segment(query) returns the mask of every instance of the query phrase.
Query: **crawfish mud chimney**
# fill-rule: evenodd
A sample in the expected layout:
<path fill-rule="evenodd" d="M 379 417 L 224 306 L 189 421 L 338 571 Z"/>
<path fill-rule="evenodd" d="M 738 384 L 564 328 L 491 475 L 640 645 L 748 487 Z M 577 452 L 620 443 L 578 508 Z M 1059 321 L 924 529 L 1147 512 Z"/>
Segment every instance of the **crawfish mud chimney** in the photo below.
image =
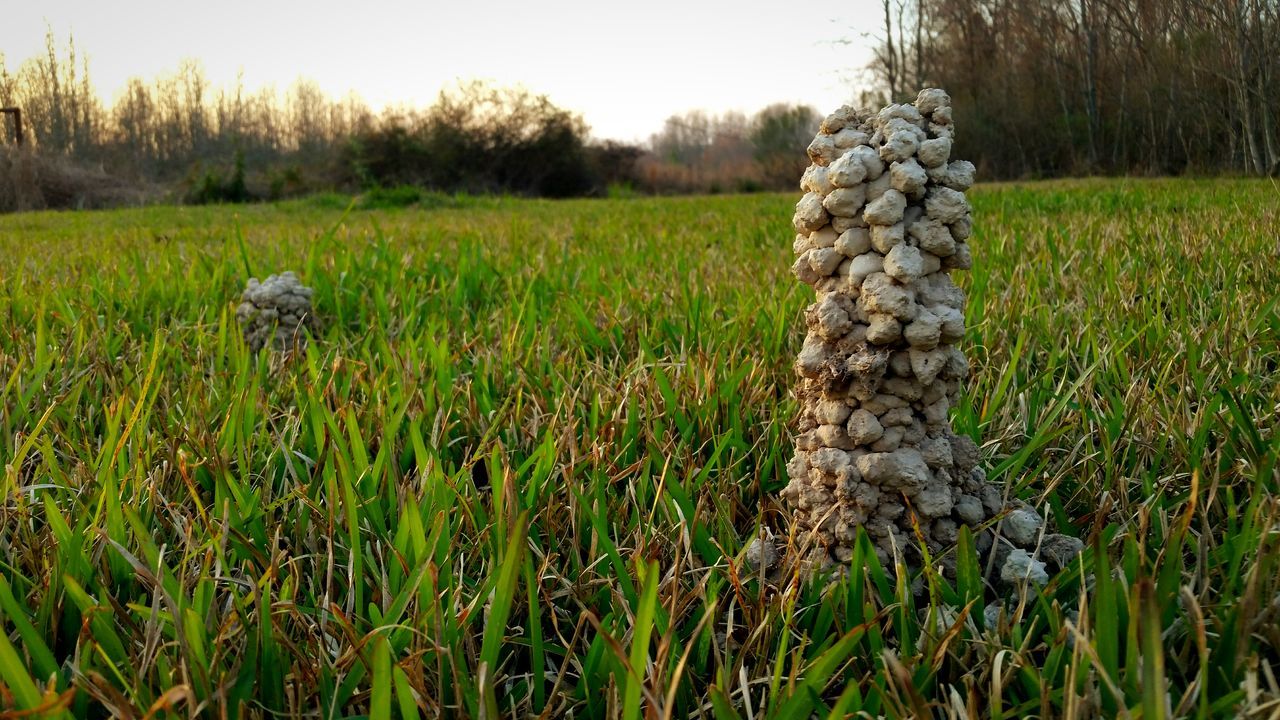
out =
<path fill-rule="evenodd" d="M 314 332 L 319 328 L 311 307 L 312 289 L 302 285 L 292 270 L 268 276 L 265 281 L 250 278 L 237 308 L 236 315 L 246 343 L 254 353 L 267 347 L 278 352 L 305 347 L 308 332 Z"/>
<path fill-rule="evenodd" d="M 784 499 L 794 508 L 801 533 L 820 565 L 843 564 L 851 558 L 858 528 L 864 527 L 883 563 L 892 561 L 896 547 L 910 567 L 921 563 L 916 523 L 932 556 L 955 544 L 959 525 L 978 526 L 1000 517 L 994 529 L 977 535 L 978 549 L 1004 582 L 1047 579 L 1046 569 L 1062 569 L 1082 546 L 1074 537 L 1044 534 L 1042 516 L 1025 504 L 1007 507 L 998 488 L 986 482 L 975 441 L 952 431 L 948 414 L 969 372 L 968 360 L 956 344 L 965 337 L 965 292 L 952 282 L 951 271 L 970 268 L 971 209 L 964 193 L 974 183 L 975 165 L 951 158 L 953 127 L 949 95 L 940 89 L 924 89 L 912 104 L 891 104 L 873 115 L 844 106 L 826 118 L 807 152 L 813 163 L 804 173 L 794 219 L 795 277 L 815 289 L 816 301 L 805 309 L 807 335 L 795 364 L 801 410 Z"/>

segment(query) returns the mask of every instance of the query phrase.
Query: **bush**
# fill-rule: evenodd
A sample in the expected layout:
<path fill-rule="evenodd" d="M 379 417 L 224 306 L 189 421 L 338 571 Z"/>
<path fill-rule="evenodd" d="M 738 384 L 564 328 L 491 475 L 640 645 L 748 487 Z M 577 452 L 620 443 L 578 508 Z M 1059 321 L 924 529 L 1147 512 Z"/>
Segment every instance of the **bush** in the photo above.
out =
<path fill-rule="evenodd" d="M 142 188 L 97 169 L 90 169 L 79 166 L 64 158 L 43 156 L 30 149 L 14 148 L 0 148 L 0 212 L 52 209 L 96 209 L 141 204 L 148 197 Z"/>
<path fill-rule="evenodd" d="M 269 200 L 276 201 L 291 197 L 295 197 L 305 193 L 307 184 L 304 180 L 302 170 L 296 165 L 273 171 L 268 172 L 267 176 L 268 184 L 268 191 L 267 196 Z"/>
<path fill-rule="evenodd" d="M 348 183 L 361 188 L 415 184 L 426 184 L 430 179 L 429 157 L 417 130 L 410 125 L 410 119 L 399 116 L 387 116 L 375 127 L 350 138 L 343 150 L 343 165 L 349 169 Z"/>
<path fill-rule="evenodd" d="M 646 152 L 638 146 L 608 140 L 588 148 L 596 188 L 602 188 L 607 196 L 614 197 L 614 188 L 625 187 L 629 194 L 635 194 L 635 189 L 640 180 L 637 170 L 638 161 Z"/>
<path fill-rule="evenodd" d="M 247 187 L 245 177 L 245 164 L 243 154 L 237 150 L 234 159 L 233 168 L 228 178 L 224 180 L 220 174 L 213 171 L 206 172 L 195 186 L 187 194 L 186 200 L 190 204 L 214 204 L 221 203 L 236 204 L 249 202 L 252 198 Z"/>
<path fill-rule="evenodd" d="M 348 183 L 364 188 L 412 185 L 447 192 L 492 193 L 563 197 L 588 194 L 595 186 L 591 153 L 586 149 L 587 128 L 581 117 L 556 107 L 545 97 L 517 88 L 496 88 L 480 83 L 469 83 L 452 92 L 443 92 L 426 114 L 389 116 L 376 126 L 354 136 L 343 151 Z"/>
<path fill-rule="evenodd" d="M 8 212 L 41 209 L 45 207 L 44 199 L 39 184 L 35 159 L 32 153 L 19 150 L 0 149 L 0 212 Z"/>

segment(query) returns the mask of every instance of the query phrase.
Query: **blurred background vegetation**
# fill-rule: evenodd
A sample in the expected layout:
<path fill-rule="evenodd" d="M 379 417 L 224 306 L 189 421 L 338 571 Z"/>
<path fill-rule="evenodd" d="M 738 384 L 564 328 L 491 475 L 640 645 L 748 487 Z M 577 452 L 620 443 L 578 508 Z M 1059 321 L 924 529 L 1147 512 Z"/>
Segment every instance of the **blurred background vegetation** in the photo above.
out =
<path fill-rule="evenodd" d="M 873 72 L 878 85 L 895 98 L 914 94 L 920 85 L 944 86 L 953 97 L 959 155 L 977 162 L 983 178 L 1010 178 L 1105 174 L 1280 174 L 1280 0 L 880 0 L 884 14 Z"/>
<path fill-rule="evenodd" d="M 172 74 L 147 82 L 135 78 L 108 108 L 91 83 L 90 65 L 71 39 L 62 44 L 50 32 L 45 54 L 26 60 L 11 72 L 0 55 L 0 105 L 21 107 L 27 142 L 23 153 L 14 144 L 11 118 L 0 142 L 0 169 L 10 180 L 0 182 L 0 210 L 117 205 L 147 197 L 194 203 L 273 200 L 331 190 L 355 192 L 410 186 L 432 191 L 553 197 L 756 191 L 792 186 L 806 162 L 802 151 L 821 119 L 813 108 L 778 104 L 749 117 L 738 112 L 715 116 L 697 111 L 671 117 L 647 144 L 634 144 L 593 138 L 583 117 L 526 88 L 464 82 L 442 91 L 431 107 L 373 110 L 355 96 L 327 98 L 314 82 L 300 79 L 281 95 L 269 88 L 250 94 L 241 87 L 214 88 L 196 61 L 185 62 Z"/>
<path fill-rule="evenodd" d="M 22 152 L 13 146 L 13 118 L 7 115 L 0 145 L 0 211 L 44 207 L 95 207 L 163 200 L 197 203 L 272 200 L 324 191 L 357 192 L 409 186 L 428 191 L 556 197 L 791 190 L 806 161 L 803 151 L 821 116 L 815 108 L 779 103 L 755 113 L 689 111 L 672 116 L 644 142 L 632 143 L 593 137 L 584 118 L 532 90 L 465 81 L 441 92 L 431 107 L 373 110 L 355 96 L 328 98 L 312 80 L 300 79 L 284 92 L 213 86 L 197 61 L 185 61 L 171 74 L 148 81 L 133 78 L 108 107 L 91 83 L 90 62 L 70 37 L 64 42 L 49 31 L 44 53 L 9 68 L 0 54 L 0 106 L 21 107 L 28 141 Z M 1280 0 L 884 0 L 875 58 L 848 95 L 864 107 L 912 99 L 920 86 L 940 86 L 952 93 L 959 133 L 956 155 L 975 161 L 983 179 L 1130 174 L 1277 174 L 1280 166 Z"/>

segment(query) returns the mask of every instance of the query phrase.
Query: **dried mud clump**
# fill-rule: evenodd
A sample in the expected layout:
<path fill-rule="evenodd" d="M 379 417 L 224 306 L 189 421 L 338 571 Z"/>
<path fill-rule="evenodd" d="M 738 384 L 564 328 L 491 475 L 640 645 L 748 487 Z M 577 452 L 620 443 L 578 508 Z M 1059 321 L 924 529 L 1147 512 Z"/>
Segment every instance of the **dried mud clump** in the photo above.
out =
<path fill-rule="evenodd" d="M 954 545 L 959 526 L 992 526 L 976 536 L 979 550 L 999 581 L 1040 580 L 1069 563 L 1082 547 L 1077 538 L 1045 534 L 1043 518 L 1030 506 L 1007 507 L 998 488 L 986 482 L 974 440 L 953 432 L 948 416 L 970 371 L 968 361 L 957 345 L 965 335 L 965 296 L 949 273 L 970 268 L 971 208 L 964 194 L 974 182 L 975 166 L 951 157 L 953 130 L 949 95 L 938 89 L 925 89 L 913 104 L 891 105 L 873 114 L 843 107 L 826 118 L 807 152 L 812 162 L 800 182 L 805 194 L 796 205 L 793 274 L 816 291 L 816 301 L 805 310 L 807 336 L 795 364 L 801 412 L 785 496 L 822 564 L 847 562 L 851 557 L 858 527 L 865 528 L 883 562 L 891 562 L 896 549 L 912 567 L 923 561 L 914 528 L 917 524 L 931 555 Z"/>
<path fill-rule="evenodd" d="M 254 353 L 267 347 L 278 352 L 305 347 L 308 332 L 315 332 L 318 328 L 311 306 L 312 289 L 302 285 L 293 272 L 287 271 L 279 275 L 270 275 L 264 282 L 252 277 L 249 281 L 236 312 L 246 343 Z"/>

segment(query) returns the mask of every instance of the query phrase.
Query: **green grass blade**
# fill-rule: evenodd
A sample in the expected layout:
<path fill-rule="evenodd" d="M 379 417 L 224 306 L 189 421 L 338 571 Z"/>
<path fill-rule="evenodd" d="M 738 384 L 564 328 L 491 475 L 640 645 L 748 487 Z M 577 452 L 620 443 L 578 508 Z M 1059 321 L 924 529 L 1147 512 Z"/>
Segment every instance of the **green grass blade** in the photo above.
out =
<path fill-rule="evenodd" d="M 640 717 L 641 700 L 649 657 L 649 642 L 652 634 L 657 602 L 657 591 L 659 576 L 657 563 L 650 562 L 643 569 L 643 587 L 639 601 L 632 630 L 632 642 L 629 657 L 629 666 L 623 690 L 623 720 L 636 720 Z"/>

